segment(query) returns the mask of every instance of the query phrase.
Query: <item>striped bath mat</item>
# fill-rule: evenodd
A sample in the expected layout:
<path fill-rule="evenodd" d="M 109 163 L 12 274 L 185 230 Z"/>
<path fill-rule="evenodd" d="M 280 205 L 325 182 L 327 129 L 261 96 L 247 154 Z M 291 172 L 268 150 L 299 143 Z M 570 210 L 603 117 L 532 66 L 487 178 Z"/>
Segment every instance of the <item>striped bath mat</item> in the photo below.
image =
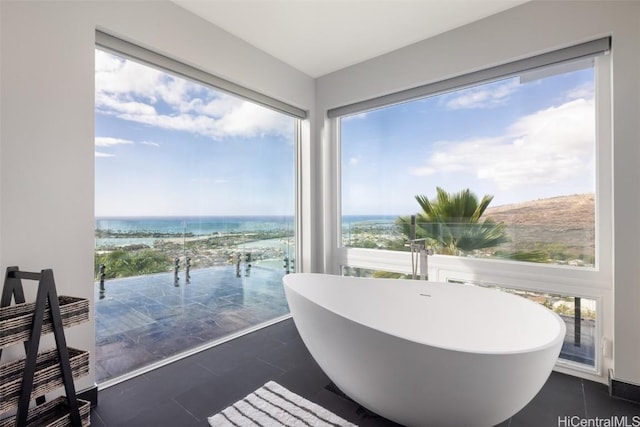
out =
<path fill-rule="evenodd" d="M 271 381 L 265 385 L 234 404 L 208 419 L 210 425 L 214 427 L 222 427 L 226 426 L 243 427 L 255 426 L 264 427 L 280 427 L 317 426 L 358 427 L 354 424 L 350 423 L 318 405 L 307 400 L 291 392 L 275 382 Z"/>

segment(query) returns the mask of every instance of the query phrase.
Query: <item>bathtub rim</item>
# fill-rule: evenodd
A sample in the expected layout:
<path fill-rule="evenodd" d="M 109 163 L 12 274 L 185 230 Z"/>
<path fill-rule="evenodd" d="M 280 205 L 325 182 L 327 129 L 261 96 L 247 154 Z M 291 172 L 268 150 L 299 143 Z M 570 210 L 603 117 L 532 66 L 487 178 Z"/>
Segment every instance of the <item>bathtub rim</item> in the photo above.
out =
<path fill-rule="evenodd" d="M 564 341 L 566 334 L 566 325 L 562 319 L 558 314 L 547 308 L 525 298 L 502 291 L 498 289 L 488 289 L 481 286 L 444 282 L 429 282 L 435 283 L 460 287 L 471 286 L 484 292 L 500 292 L 510 298 L 519 298 L 523 300 L 528 304 L 532 304 L 543 313 L 551 314 L 560 326 L 560 333 L 551 340 L 543 344 L 514 350 L 487 350 L 463 348 L 447 345 L 435 344 L 426 340 L 419 340 L 381 328 L 377 328 L 352 318 L 348 317 L 332 308 L 325 307 L 292 288 L 287 282 L 288 277 L 302 278 L 304 276 L 339 278 L 341 280 L 369 280 L 392 281 L 397 280 L 407 282 L 412 282 L 408 279 L 379 278 L 381 279 L 344 276 L 324 273 L 291 273 L 283 277 L 283 283 L 285 287 L 285 291 L 291 291 L 308 301 L 344 319 L 364 327 L 417 344 L 450 351 L 472 354 L 485 355 L 512 355 L 538 352 L 547 350 L 558 345 L 558 342 Z M 290 303 L 290 310 L 295 324 L 295 317 Z"/>

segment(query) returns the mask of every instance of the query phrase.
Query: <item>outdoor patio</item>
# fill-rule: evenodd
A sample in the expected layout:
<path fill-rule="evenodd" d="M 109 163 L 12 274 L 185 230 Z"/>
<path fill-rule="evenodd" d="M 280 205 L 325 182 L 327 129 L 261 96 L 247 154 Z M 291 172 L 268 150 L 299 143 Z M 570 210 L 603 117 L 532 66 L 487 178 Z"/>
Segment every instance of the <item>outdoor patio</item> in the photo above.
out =
<path fill-rule="evenodd" d="M 178 287 L 174 282 L 174 273 L 167 273 L 108 280 L 105 284 L 104 298 L 100 297 L 100 283 L 95 283 L 96 319 L 96 377 L 99 384 L 169 358 L 277 319 L 289 313 L 282 283 L 283 270 L 252 266 L 248 276 L 243 268 L 239 273 L 234 266 L 198 269 L 190 271 L 190 281 L 186 284 L 184 271 L 179 274 Z M 561 354 L 564 359 L 589 365 L 594 365 L 594 345 L 595 327 L 594 322 L 587 319 L 581 321 L 581 343 L 577 347 L 574 338 L 574 319 L 569 316 L 562 316 L 567 326 L 567 333 Z"/>
<path fill-rule="evenodd" d="M 283 271 L 253 266 L 248 275 L 243 269 L 238 276 L 235 266 L 192 270 L 187 284 L 184 271 L 179 274 L 178 287 L 174 283 L 174 273 L 166 273 L 109 280 L 105 282 L 104 298 L 100 296 L 100 284 L 95 282 L 96 320 L 96 379 L 99 384 L 179 354 L 281 317 L 289 313 L 282 283 Z"/>

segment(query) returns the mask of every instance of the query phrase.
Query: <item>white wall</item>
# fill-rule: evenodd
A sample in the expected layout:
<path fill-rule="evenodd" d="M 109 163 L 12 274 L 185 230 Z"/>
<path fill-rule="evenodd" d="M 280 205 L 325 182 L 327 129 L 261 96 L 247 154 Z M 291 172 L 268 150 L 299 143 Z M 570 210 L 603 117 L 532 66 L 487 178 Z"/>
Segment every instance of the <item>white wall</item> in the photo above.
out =
<path fill-rule="evenodd" d="M 158 51 L 227 79 L 308 110 L 314 106 L 314 80 L 167 1 L 151 2 L 15 2 L 2 0 L 0 4 L 1 29 L 0 180 L 0 263 L 2 270 L 11 265 L 19 265 L 22 269 L 37 271 L 43 268 L 53 268 L 60 293 L 88 298 L 93 302 L 94 196 L 94 33 L 97 28 Z M 71 345 L 94 352 L 95 347 L 93 315 L 91 323 L 68 330 L 67 339 Z M 92 360 L 91 374 L 76 385 L 79 390 L 92 386 L 95 379 Z M 307 154 L 306 168 L 310 161 Z"/>
<path fill-rule="evenodd" d="M 614 289 L 613 317 L 609 306 L 605 309 L 614 323 L 614 366 L 616 379 L 640 384 L 640 340 L 638 334 L 640 327 L 640 220 L 640 198 L 637 191 L 640 175 L 640 2 L 570 2 L 534 1 L 441 35 L 322 77 L 317 80 L 317 118 L 323 118 L 327 109 L 398 91 L 575 44 L 607 35 L 613 35 L 612 64 L 613 108 L 613 186 L 614 228 L 609 223 L 602 226 L 614 229 L 614 260 L 603 260 L 613 268 L 608 275 L 609 287 Z M 322 266 L 331 271 L 335 270 L 336 232 L 328 226 L 336 206 L 330 192 L 337 187 L 334 169 L 335 163 L 326 162 L 323 169 L 324 195 L 317 195 L 325 216 L 324 247 L 318 250 L 326 255 Z M 314 134 L 323 147 L 325 159 L 335 158 L 335 143 L 327 136 L 331 134 L 330 123 L 326 121 Z"/>

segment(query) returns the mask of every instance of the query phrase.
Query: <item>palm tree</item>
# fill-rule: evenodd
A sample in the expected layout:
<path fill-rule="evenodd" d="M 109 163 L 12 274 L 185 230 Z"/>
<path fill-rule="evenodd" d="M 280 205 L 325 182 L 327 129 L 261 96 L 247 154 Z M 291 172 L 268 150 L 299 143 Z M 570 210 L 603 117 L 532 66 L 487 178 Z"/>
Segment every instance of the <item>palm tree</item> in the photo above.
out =
<path fill-rule="evenodd" d="M 508 241 L 504 223 L 497 223 L 490 218 L 479 220 L 494 197 L 486 194 L 480 202 L 475 194 L 468 189 L 452 194 L 448 193 L 438 186 L 436 199 L 430 201 L 425 195 L 414 196 L 423 211 L 416 215 L 416 238 L 424 238 L 441 248 L 441 253 L 457 254 L 461 251 L 470 251 L 478 249 L 493 247 Z M 406 236 L 410 236 L 410 216 L 398 217 L 396 222 Z"/>

